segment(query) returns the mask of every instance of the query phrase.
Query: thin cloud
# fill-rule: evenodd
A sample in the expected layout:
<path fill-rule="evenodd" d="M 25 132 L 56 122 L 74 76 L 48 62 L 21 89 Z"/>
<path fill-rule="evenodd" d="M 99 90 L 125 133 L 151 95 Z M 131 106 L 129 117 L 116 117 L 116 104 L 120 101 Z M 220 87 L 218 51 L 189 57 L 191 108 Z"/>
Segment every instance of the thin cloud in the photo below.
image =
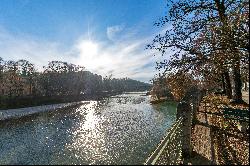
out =
<path fill-rule="evenodd" d="M 107 31 L 106 31 L 108 39 L 112 41 L 115 41 L 119 35 L 120 32 L 124 29 L 124 25 L 117 25 L 113 26 L 107 27 Z"/>
<path fill-rule="evenodd" d="M 148 41 L 143 38 L 135 41 L 131 40 L 123 41 L 123 43 L 115 42 L 111 45 L 107 47 L 102 45 L 96 41 L 90 41 L 93 43 L 90 45 L 96 45 L 96 47 L 92 47 L 94 49 L 98 48 L 98 50 L 91 50 L 90 48 L 88 51 L 86 46 L 82 46 L 85 50 L 81 48 L 78 49 L 79 55 L 76 59 L 76 63 L 80 63 L 85 66 L 92 71 L 99 74 L 103 75 L 107 75 L 111 74 L 115 77 L 121 78 L 122 77 L 129 77 L 135 79 L 139 79 L 144 81 L 148 81 L 156 74 L 155 67 L 155 61 L 160 59 L 153 56 L 153 51 L 147 50 L 144 49 Z M 96 54 L 88 54 L 94 52 Z M 84 40 L 81 42 L 86 43 Z"/>
<path fill-rule="evenodd" d="M 11 60 L 26 59 L 33 63 L 41 70 L 43 65 L 48 64 L 48 61 L 56 60 L 60 60 L 84 66 L 88 70 L 104 76 L 111 74 L 117 78 L 127 77 L 147 82 L 158 72 L 155 69 L 155 62 L 160 60 L 162 56 L 152 56 L 156 52 L 152 50 L 145 50 L 145 46 L 152 40 L 155 34 L 149 37 L 143 37 L 135 39 L 129 37 L 130 33 L 120 35 L 120 37 L 125 39 L 123 42 L 113 41 L 113 44 L 108 45 L 103 41 L 99 41 L 91 39 L 88 37 L 79 37 L 72 46 L 70 46 L 68 50 L 62 49 L 64 47 L 60 43 L 38 40 L 34 38 L 25 36 L 26 35 L 18 36 L 10 33 L 4 29 L 0 27 L 0 56 L 6 60 Z M 112 27 L 109 34 L 116 33 L 121 29 Z"/>

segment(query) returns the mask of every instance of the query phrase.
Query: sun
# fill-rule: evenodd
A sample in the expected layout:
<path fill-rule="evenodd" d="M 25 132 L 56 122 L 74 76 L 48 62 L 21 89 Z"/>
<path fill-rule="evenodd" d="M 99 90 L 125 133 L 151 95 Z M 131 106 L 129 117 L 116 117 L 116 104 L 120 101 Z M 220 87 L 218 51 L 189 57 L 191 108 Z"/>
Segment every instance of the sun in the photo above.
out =
<path fill-rule="evenodd" d="M 97 41 L 91 40 L 83 40 L 78 43 L 77 48 L 79 52 L 79 56 L 77 56 L 76 63 L 79 64 L 83 66 L 88 70 L 95 72 L 99 74 L 105 74 L 106 72 L 106 70 L 111 70 L 109 69 L 113 67 L 114 62 L 116 62 L 117 61 L 113 58 L 112 57 L 113 54 L 111 54 L 106 50 L 104 48 L 101 44 L 102 43 Z"/>
<path fill-rule="evenodd" d="M 90 40 L 83 40 L 85 41 L 81 41 L 78 45 L 78 49 L 80 50 L 81 55 L 83 55 L 87 57 L 89 57 L 87 56 L 91 57 L 97 54 L 98 50 L 98 46 L 97 43 L 94 42 Z"/>
<path fill-rule="evenodd" d="M 79 52 L 79 58 L 77 63 L 79 63 L 88 69 L 92 69 L 95 68 L 97 62 L 98 52 L 98 46 L 97 42 L 96 42 L 89 40 L 83 40 L 78 43 L 77 48 Z"/>

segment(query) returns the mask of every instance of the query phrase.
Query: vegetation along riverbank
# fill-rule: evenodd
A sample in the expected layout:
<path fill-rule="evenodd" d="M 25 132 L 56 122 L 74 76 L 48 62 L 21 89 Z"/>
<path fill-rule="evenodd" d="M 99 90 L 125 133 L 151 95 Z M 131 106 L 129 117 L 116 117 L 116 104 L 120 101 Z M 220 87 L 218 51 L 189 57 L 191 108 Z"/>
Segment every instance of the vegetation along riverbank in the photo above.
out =
<path fill-rule="evenodd" d="M 26 60 L 10 61 L 12 60 L 6 61 L 0 58 L 0 109 L 24 107 L 47 104 L 70 102 L 76 101 L 96 99 L 122 93 L 122 92 L 139 91 L 144 91 L 149 90 L 151 86 L 150 84 L 126 78 L 117 79 L 112 77 L 111 75 L 103 77 L 86 70 L 84 67 L 61 61 L 50 61 L 47 66 L 44 66 L 44 71 L 38 71 L 35 67 L 35 65 Z"/>

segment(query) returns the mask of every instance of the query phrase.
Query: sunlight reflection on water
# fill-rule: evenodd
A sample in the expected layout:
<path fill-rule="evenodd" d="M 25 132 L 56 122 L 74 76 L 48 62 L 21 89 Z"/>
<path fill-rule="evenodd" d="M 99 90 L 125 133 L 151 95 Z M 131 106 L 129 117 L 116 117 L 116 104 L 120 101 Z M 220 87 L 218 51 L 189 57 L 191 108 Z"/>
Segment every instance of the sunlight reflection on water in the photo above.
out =
<path fill-rule="evenodd" d="M 18 163 L 25 164 L 142 164 L 148 155 L 157 144 L 164 134 L 166 129 L 172 124 L 175 119 L 175 104 L 161 104 L 153 106 L 149 104 L 149 98 L 146 96 L 141 96 L 137 94 L 124 94 L 98 101 L 91 101 L 76 108 L 62 110 L 54 113 L 44 113 L 27 118 L 16 120 L 7 121 L 4 124 L 0 123 L 0 134 L 4 136 L 0 140 L 0 144 L 2 151 L 0 151 L 0 164 L 14 164 Z"/>

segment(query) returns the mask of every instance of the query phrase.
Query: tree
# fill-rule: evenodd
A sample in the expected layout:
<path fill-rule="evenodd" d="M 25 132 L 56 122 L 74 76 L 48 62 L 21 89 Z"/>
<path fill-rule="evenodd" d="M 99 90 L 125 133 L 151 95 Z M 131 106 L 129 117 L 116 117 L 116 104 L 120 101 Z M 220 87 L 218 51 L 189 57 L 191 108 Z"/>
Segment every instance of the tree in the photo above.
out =
<path fill-rule="evenodd" d="M 204 73 L 213 75 L 217 74 L 221 74 L 226 84 L 225 86 L 229 99 L 231 96 L 231 85 L 229 77 L 230 67 L 233 70 L 234 92 L 233 98 L 239 102 L 242 100 L 240 78 L 240 59 L 248 59 L 245 57 L 249 55 L 248 28 L 248 18 L 245 16 L 248 12 L 248 5 L 246 1 L 214 0 L 179 0 L 174 2 L 172 1 L 169 2 L 170 8 L 168 14 L 161 19 L 156 25 L 161 26 L 167 25 L 172 27 L 163 34 L 160 34 L 156 36 L 152 43 L 146 47 L 150 49 L 155 49 L 161 52 L 163 57 L 168 50 L 172 51 L 170 60 L 166 58 L 163 62 L 157 62 L 157 69 L 163 68 L 167 71 L 176 71 L 181 70 L 186 72 L 190 71 L 198 77 L 204 77 Z M 213 67 L 213 72 L 207 73 L 207 66 Z M 236 26 L 235 20 L 239 20 L 238 21 Z"/>
<path fill-rule="evenodd" d="M 32 91 L 35 87 L 34 82 L 34 78 L 36 73 L 35 69 L 34 64 L 33 64 L 26 60 L 23 59 L 18 61 L 17 62 L 19 67 L 20 65 L 19 74 L 20 76 L 25 79 L 28 80 L 29 88 L 29 95 L 32 95 L 33 93 Z"/>
<path fill-rule="evenodd" d="M 4 93 L 4 79 L 3 81 L 4 73 L 4 64 L 5 64 L 4 60 L 0 57 L 0 94 L 3 95 Z"/>
<path fill-rule="evenodd" d="M 7 98 L 3 100 L 12 103 L 21 101 L 20 104 L 25 103 L 36 104 L 40 102 L 63 101 L 72 101 L 72 99 L 80 100 L 87 95 L 92 96 L 102 96 L 103 91 L 107 90 L 110 92 L 118 92 L 120 93 L 126 91 L 137 91 L 150 88 L 150 85 L 145 83 L 130 79 L 122 79 L 111 78 L 112 74 L 108 79 L 103 79 L 101 75 L 98 75 L 85 70 L 84 66 L 75 65 L 67 62 L 57 61 L 53 61 L 49 62 L 47 66 L 44 66 L 44 71 L 38 72 L 35 67 L 35 65 L 26 60 L 22 59 L 17 61 L 5 61 L 0 57 L 0 97 Z M 29 100 L 29 94 L 36 98 Z"/>
<path fill-rule="evenodd" d="M 174 74 L 175 73 L 170 73 L 167 75 L 166 76 L 166 83 L 170 90 L 173 95 L 177 101 L 181 101 L 189 90 L 191 88 L 195 85 L 195 83 L 194 79 L 190 74 L 179 71 L 178 73 Z"/>

